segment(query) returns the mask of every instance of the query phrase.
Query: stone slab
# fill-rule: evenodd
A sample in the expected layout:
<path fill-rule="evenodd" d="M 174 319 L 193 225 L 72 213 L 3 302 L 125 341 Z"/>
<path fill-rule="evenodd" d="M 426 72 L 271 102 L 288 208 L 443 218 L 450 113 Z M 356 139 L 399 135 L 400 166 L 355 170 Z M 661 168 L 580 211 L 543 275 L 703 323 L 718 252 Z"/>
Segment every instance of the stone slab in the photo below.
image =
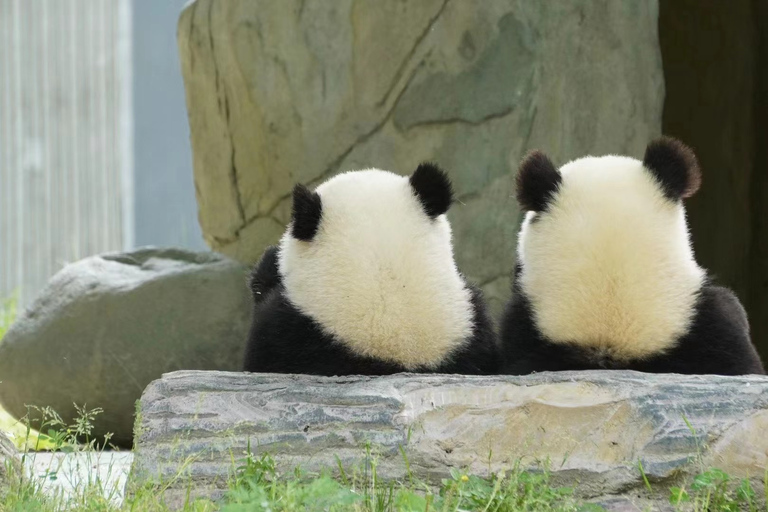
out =
<path fill-rule="evenodd" d="M 134 469 L 137 478 L 169 482 L 184 464 L 186 477 L 173 483 L 181 491 L 190 483 L 202 493 L 218 493 L 249 445 L 254 453 L 271 453 L 284 473 L 298 466 L 308 471 L 337 468 L 338 461 L 349 469 L 365 462 L 364 444 L 371 443 L 378 451 L 380 476 L 396 480 L 406 474 L 400 447 L 404 449 L 414 476 L 432 483 L 448 476 L 450 468 L 460 468 L 481 475 L 504 470 L 520 461 L 525 468 L 536 470 L 548 466 L 557 485 L 577 485 L 580 497 L 591 498 L 645 492 L 640 463 L 648 479 L 663 488 L 713 465 L 737 477 L 763 478 L 768 458 L 768 377 L 740 377 L 653 375 L 624 371 L 601 371 L 545 373 L 522 377 L 501 376 L 483 377 L 399 374 L 394 376 L 329 378 L 308 376 L 185 371 L 170 373 L 149 385 L 142 397 Z"/>

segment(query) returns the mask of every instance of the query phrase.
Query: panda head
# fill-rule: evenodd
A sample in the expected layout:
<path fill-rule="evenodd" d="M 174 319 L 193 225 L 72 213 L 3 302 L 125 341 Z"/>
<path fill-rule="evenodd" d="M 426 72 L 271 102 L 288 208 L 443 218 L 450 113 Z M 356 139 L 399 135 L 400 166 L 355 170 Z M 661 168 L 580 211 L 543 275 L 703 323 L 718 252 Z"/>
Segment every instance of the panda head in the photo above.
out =
<path fill-rule="evenodd" d="M 294 189 L 291 221 L 280 243 L 279 268 L 289 300 L 301 311 L 315 320 L 322 329 L 344 343 L 357 354 L 392 361 L 410 368 L 437 366 L 471 331 L 472 318 L 469 293 L 453 259 L 451 227 L 445 215 L 453 200 L 452 186 L 446 174 L 435 165 L 424 163 L 409 177 L 375 169 L 342 173 L 321 184 L 314 192 L 299 184 Z"/>
<path fill-rule="evenodd" d="M 314 193 L 300 183 L 294 187 L 290 234 L 297 241 L 314 242 L 322 223 L 325 231 L 319 235 L 323 239 L 340 235 L 346 238 L 354 234 L 341 232 L 353 228 L 357 237 L 363 234 L 357 227 L 367 224 L 380 225 L 388 219 L 394 207 L 407 205 L 402 212 L 409 219 L 445 232 L 447 224 L 442 216 L 447 212 L 453 200 L 453 189 L 447 174 L 434 164 L 424 162 L 408 179 L 390 172 L 373 169 L 343 173 L 324 183 Z M 350 222 L 348 215 L 363 217 L 358 221 Z M 334 220 L 340 217 L 348 221 L 341 223 Z M 450 239 L 450 227 L 447 235 Z M 435 222 L 439 217 L 442 221 Z"/>
<path fill-rule="evenodd" d="M 530 300 L 537 325 L 546 337 L 553 341 L 585 346 L 617 360 L 646 358 L 666 350 L 690 328 L 698 293 L 705 278 L 705 272 L 696 264 L 691 247 L 682 200 L 696 193 L 702 179 L 696 157 L 690 149 L 675 139 L 664 137 L 653 141 L 647 146 L 643 160 L 620 156 L 585 157 L 570 162 L 557 169 L 545 154 L 532 152 L 522 162 L 517 175 L 517 200 L 526 214 L 518 238 L 519 287 Z"/>

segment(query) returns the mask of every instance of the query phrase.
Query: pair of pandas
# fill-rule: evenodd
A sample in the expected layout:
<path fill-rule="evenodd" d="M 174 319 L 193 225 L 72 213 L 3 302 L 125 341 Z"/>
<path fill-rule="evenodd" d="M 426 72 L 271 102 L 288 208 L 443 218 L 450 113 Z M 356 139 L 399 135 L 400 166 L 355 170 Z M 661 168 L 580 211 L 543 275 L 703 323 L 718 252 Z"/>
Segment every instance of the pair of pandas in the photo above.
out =
<path fill-rule="evenodd" d="M 579 158 L 557 168 L 543 152 L 533 151 L 522 160 L 516 176 L 516 198 L 525 215 L 519 232 L 511 298 L 504 311 L 497 334 L 480 290 L 466 281 L 454 261 L 451 226 L 445 215 L 455 198 L 450 180 L 438 166 L 424 162 L 408 177 L 376 169 L 347 172 L 331 178 L 312 191 L 302 185 L 294 186 L 291 220 L 278 246 L 268 248 L 250 275 L 255 310 L 245 356 L 245 372 L 312 374 L 325 376 L 394 374 L 399 372 L 526 375 L 534 372 L 599 369 L 625 369 L 654 373 L 741 375 L 766 373 L 751 340 L 746 312 L 732 290 L 715 285 L 693 257 L 683 202 L 701 186 L 700 168 L 692 150 L 678 140 L 664 136 L 648 143 L 643 160 L 616 155 Z"/>

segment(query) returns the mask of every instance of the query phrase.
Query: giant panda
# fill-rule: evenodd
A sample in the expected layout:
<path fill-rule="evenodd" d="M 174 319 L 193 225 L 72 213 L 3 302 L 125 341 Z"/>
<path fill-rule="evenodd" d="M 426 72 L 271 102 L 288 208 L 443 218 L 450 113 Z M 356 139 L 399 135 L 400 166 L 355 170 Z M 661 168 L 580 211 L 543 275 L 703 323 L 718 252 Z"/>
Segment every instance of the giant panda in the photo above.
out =
<path fill-rule="evenodd" d="M 746 312 L 731 290 L 715 285 L 694 259 L 682 201 L 697 192 L 701 179 L 696 155 L 677 139 L 662 137 L 648 144 L 642 161 L 622 156 L 585 157 L 569 162 L 558 170 L 543 152 L 531 152 L 521 163 L 517 176 L 517 200 L 526 214 L 518 236 L 517 259 L 512 297 L 501 319 L 501 343 L 505 358 L 504 373 L 519 374 L 543 371 L 596 369 L 627 369 L 655 373 L 708 374 L 734 375 L 766 373 L 750 338 Z"/>
<path fill-rule="evenodd" d="M 496 335 L 480 292 L 465 281 L 454 263 L 451 228 L 445 214 L 453 199 L 452 186 L 446 174 L 434 164 L 424 163 L 409 177 L 375 169 L 341 173 L 320 185 L 314 192 L 301 185 L 294 186 L 291 222 L 277 247 L 269 247 L 252 272 L 250 283 L 256 306 L 245 357 L 244 371 L 325 375 L 378 375 L 402 372 L 429 372 L 475 374 L 498 373 L 501 359 Z"/>

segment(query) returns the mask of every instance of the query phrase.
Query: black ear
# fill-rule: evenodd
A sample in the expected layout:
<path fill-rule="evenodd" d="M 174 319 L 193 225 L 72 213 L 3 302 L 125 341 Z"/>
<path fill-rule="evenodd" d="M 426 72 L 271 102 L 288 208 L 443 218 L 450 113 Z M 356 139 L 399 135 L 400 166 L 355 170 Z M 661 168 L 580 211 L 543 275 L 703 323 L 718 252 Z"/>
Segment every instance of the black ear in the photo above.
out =
<path fill-rule="evenodd" d="M 453 191 L 451 183 L 446 173 L 436 165 L 431 163 L 421 163 L 409 179 L 410 184 L 427 215 L 434 218 L 447 212 L 453 200 Z"/>
<path fill-rule="evenodd" d="M 549 158 L 542 152 L 536 150 L 528 153 L 521 163 L 516 178 L 517 200 L 522 210 L 540 212 L 546 210 L 548 204 L 558 189 L 562 180 L 561 174 L 557 170 Z"/>
<path fill-rule="evenodd" d="M 692 196 L 699 188 L 701 184 L 701 173 L 697 159 L 692 149 L 676 139 L 669 137 L 661 137 L 650 142 L 646 149 L 643 164 L 651 173 L 658 182 L 667 198 L 674 201 Z"/>
<path fill-rule="evenodd" d="M 306 187 L 298 183 L 293 190 L 292 223 L 292 234 L 295 239 L 309 242 L 313 239 L 319 227 L 322 214 L 322 205 L 320 195 L 311 191 Z"/>

